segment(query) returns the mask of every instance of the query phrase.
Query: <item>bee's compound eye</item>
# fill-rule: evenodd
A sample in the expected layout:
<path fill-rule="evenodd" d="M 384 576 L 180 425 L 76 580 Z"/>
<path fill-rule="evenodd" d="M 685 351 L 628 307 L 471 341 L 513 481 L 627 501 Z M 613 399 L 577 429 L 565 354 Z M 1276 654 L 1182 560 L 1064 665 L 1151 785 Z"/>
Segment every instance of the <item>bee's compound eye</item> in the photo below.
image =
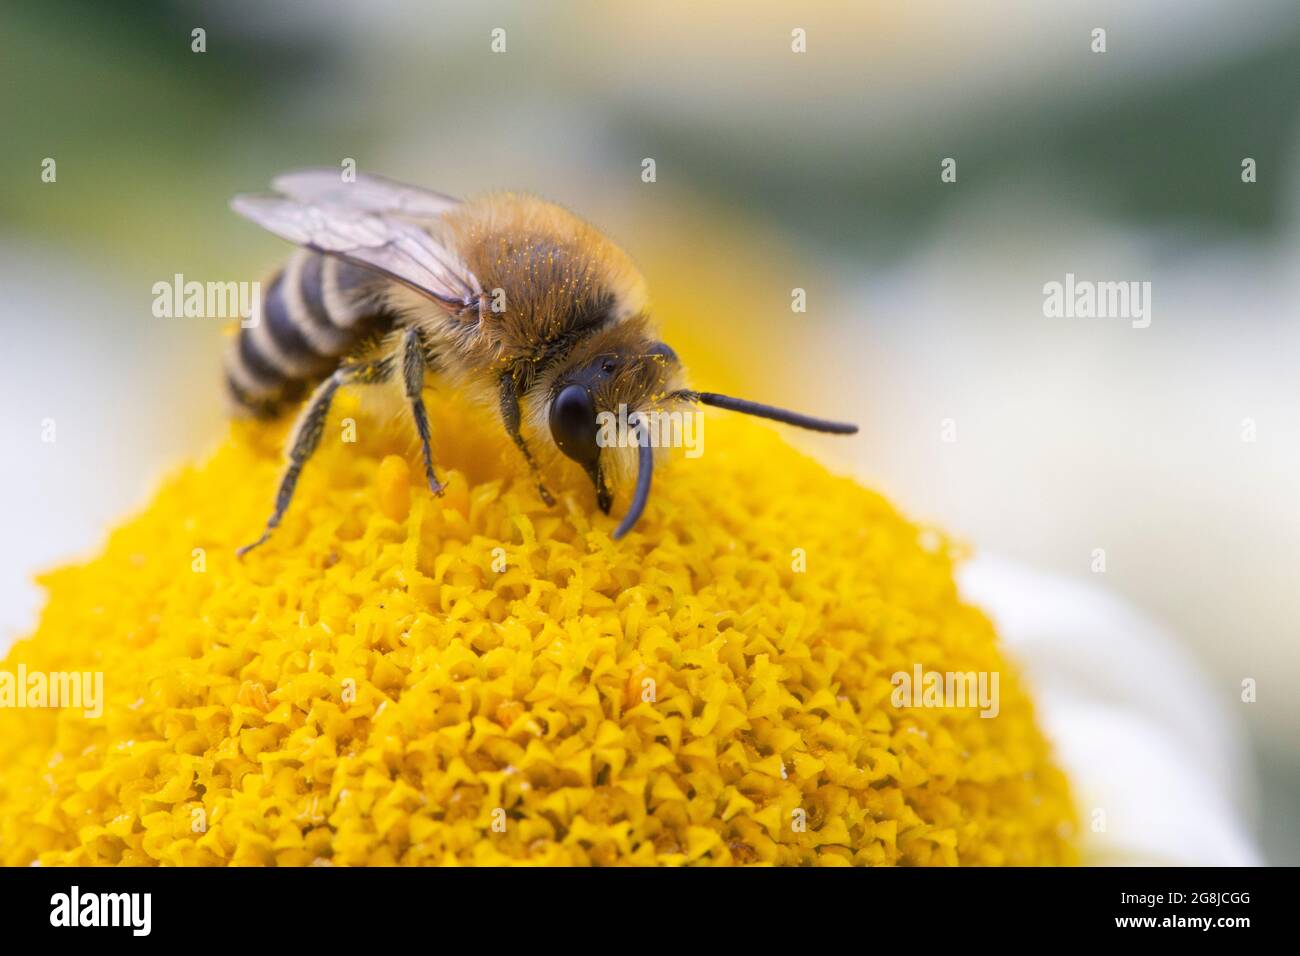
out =
<path fill-rule="evenodd" d="M 647 355 L 662 357 L 667 364 L 677 364 L 679 360 L 677 355 L 673 349 L 667 344 L 663 342 L 657 342 L 647 350 Z"/>
<path fill-rule="evenodd" d="M 598 459 L 600 450 L 597 441 L 598 434 L 595 405 L 590 392 L 582 385 L 572 384 L 565 387 L 554 397 L 549 412 L 549 423 L 553 439 L 562 453 L 573 460 L 585 466 L 593 466 Z"/>

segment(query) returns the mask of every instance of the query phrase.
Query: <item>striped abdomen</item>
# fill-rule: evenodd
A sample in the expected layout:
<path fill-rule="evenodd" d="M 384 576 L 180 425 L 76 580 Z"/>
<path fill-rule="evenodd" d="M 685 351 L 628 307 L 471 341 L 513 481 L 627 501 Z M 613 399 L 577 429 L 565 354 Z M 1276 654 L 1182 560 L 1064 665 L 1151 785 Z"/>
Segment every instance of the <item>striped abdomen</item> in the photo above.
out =
<path fill-rule="evenodd" d="M 391 326 L 391 317 L 378 306 L 376 273 L 338 259 L 303 250 L 296 253 L 264 289 L 260 319 L 255 325 L 240 328 L 229 348 L 225 362 L 227 389 L 236 412 L 259 417 L 274 417 L 286 403 L 301 397 L 308 387 L 333 371 L 341 357 L 354 350 L 365 337 Z"/>

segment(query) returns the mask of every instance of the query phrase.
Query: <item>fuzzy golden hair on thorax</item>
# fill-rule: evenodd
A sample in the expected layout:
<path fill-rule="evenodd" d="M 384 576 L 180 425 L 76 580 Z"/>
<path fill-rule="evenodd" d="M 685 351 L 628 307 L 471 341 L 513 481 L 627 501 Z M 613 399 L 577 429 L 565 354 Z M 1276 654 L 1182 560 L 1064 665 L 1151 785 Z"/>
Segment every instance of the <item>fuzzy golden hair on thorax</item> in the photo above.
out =
<path fill-rule="evenodd" d="M 483 340 L 503 363 L 519 357 L 538 342 L 558 339 L 604 321 L 616 323 L 643 311 L 646 301 L 645 282 L 628 255 L 598 229 L 560 206 L 529 195 L 511 192 L 486 194 L 465 203 L 446 216 L 449 241 L 484 289 L 502 307 L 497 320 L 484 330 Z"/>

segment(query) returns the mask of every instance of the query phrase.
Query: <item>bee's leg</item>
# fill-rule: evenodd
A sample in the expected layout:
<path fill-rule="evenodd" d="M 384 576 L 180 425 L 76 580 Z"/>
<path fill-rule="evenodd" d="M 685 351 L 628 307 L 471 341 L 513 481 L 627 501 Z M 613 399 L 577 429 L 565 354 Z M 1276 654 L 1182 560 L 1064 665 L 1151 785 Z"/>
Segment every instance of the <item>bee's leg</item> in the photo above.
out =
<path fill-rule="evenodd" d="M 401 356 L 405 393 L 412 410 L 421 443 L 426 477 L 433 495 L 442 496 L 444 488 L 435 475 L 430 444 L 431 437 L 427 411 L 423 402 L 422 393 L 425 366 L 424 345 L 418 330 L 411 328 L 406 331 L 402 339 Z"/>
<path fill-rule="evenodd" d="M 256 541 L 239 549 L 236 553 L 240 557 L 266 541 L 282 519 L 290 503 L 302 468 L 318 447 L 334 395 L 340 386 L 350 383 L 372 384 L 386 381 L 392 374 L 392 363 L 388 358 L 354 364 L 342 365 L 316 388 L 295 424 L 290 441 L 289 463 L 279 485 L 274 510 L 263 533 Z"/>
<path fill-rule="evenodd" d="M 511 370 L 500 375 L 500 401 L 503 420 L 507 432 L 521 451 L 538 482 L 537 486 L 540 497 L 549 506 L 554 505 L 554 498 L 546 488 L 540 477 L 538 466 L 521 433 L 521 417 L 517 381 Z"/>

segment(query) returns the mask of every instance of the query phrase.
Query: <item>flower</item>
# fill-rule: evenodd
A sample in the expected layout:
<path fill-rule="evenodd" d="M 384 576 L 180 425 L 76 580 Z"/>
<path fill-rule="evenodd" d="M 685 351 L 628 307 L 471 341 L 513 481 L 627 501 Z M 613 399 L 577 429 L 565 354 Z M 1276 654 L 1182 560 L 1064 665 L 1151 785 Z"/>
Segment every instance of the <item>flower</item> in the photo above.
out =
<path fill-rule="evenodd" d="M 943 536 L 907 521 L 881 496 L 828 472 L 762 424 L 710 415 L 708 453 L 662 467 L 644 520 L 620 543 L 577 480 L 547 509 L 498 424 L 447 396 L 429 394 L 443 497 L 430 495 L 406 433 L 370 427 L 348 398 L 305 474 L 284 523 L 268 543 L 239 561 L 234 549 L 260 532 L 278 475 L 285 425 L 237 425 L 208 461 L 183 469 L 89 561 L 44 575 L 49 600 L 34 634 L 14 646 L 0 670 L 103 672 L 103 716 L 70 709 L 0 709 L 0 862 L 62 864 L 1038 864 L 1075 862 L 1075 820 L 1068 789 L 988 619 L 959 598 L 952 573 L 957 549 Z M 891 676 L 925 670 L 1000 674 L 997 717 L 970 707 L 896 707 Z"/>

